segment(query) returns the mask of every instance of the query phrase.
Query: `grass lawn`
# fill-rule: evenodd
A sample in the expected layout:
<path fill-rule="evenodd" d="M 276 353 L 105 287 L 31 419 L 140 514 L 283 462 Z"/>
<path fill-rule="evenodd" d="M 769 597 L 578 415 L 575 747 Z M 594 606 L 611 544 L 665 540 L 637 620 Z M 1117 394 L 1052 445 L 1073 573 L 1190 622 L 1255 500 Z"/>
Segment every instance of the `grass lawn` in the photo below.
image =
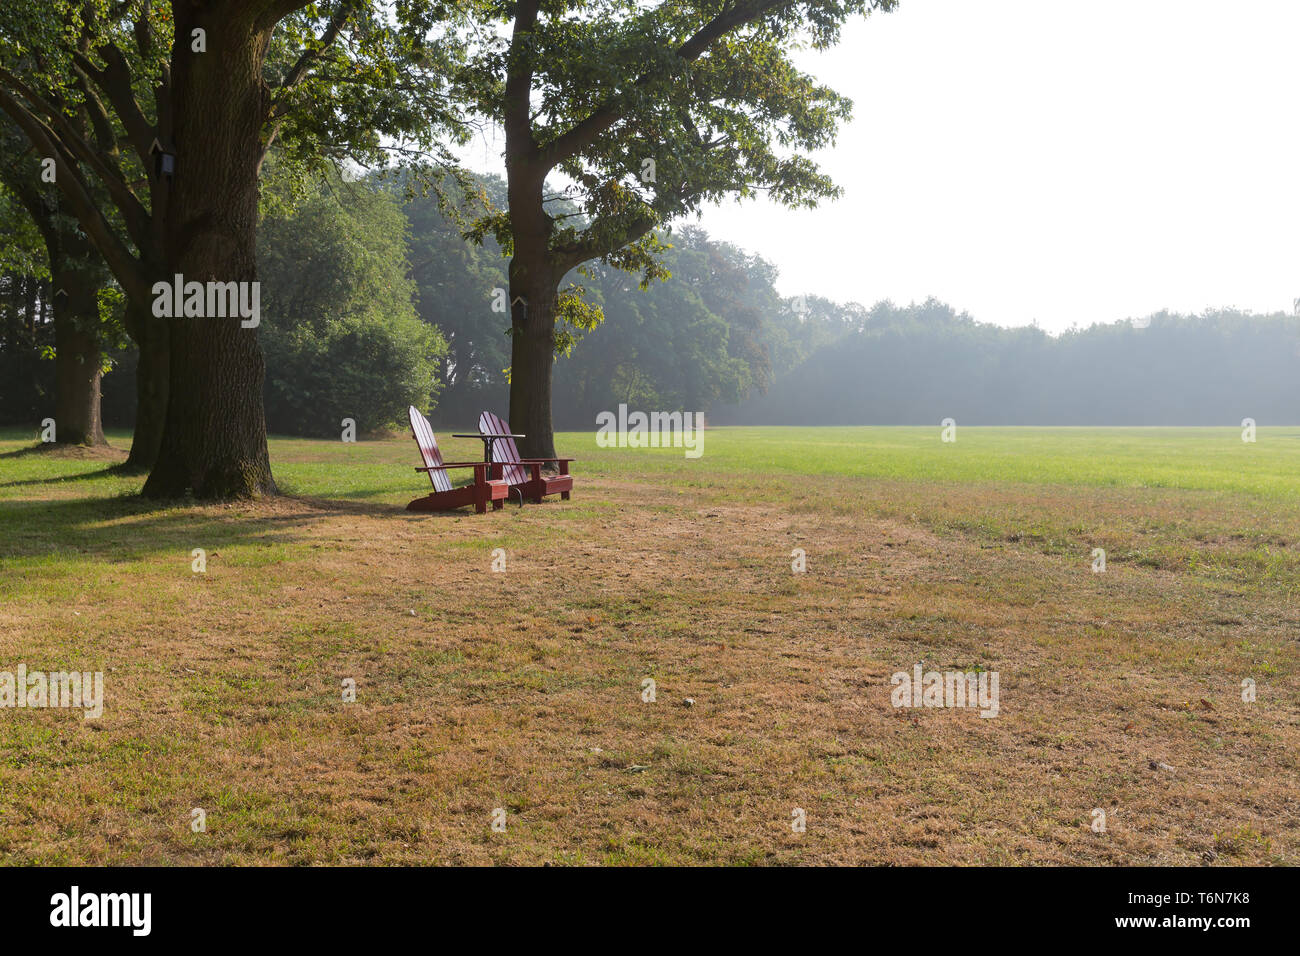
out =
<path fill-rule="evenodd" d="M 1255 445 L 1227 429 L 962 429 L 945 445 L 937 428 L 710 429 L 698 461 L 675 449 L 597 449 L 593 433 L 557 436 L 558 451 L 576 457 L 574 498 L 486 514 L 408 515 L 401 506 L 427 489 L 410 439 L 356 443 L 273 439 L 271 460 L 284 496 L 269 502 L 158 507 L 135 496 L 144 479 L 115 471 L 130 436 L 111 434 L 115 452 L 40 449 L 29 434 L 0 431 L 0 669 L 104 671 L 104 715 L 93 721 L 72 710 L 0 709 L 0 860 L 10 863 L 441 863 L 1300 864 L 1300 428 L 1260 428 Z M 999 672 L 1001 712 L 891 706 L 891 674 L 924 669 Z M 444 440 L 448 460 L 477 458 L 477 440 Z M 206 550 L 206 573 L 192 571 L 192 549 Z M 191 831 L 192 809 L 206 811 L 206 832 Z M 1106 550 L 1106 573 L 1093 573 L 1093 548 Z M 792 571 L 792 550 L 806 551 L 807 572 Z M 1242 701 L 1242 679 L 1256 681 L 1257 700 Z M 343 680 L 356 681 L 356 703 L 343 702 Z M 794 809 L 806 812 L 806 833 L 791 829 Z M 641 700 L 646 677 L 656 682 L 656 702 Z M 494 808 L 505 810 L 505 832 L 492 830 Z M 1105 810 L 1105 832 L 1093 832 L 1094 809 Z M 493 572 L 494 549 L 505 549 L 505 571 Z"/>

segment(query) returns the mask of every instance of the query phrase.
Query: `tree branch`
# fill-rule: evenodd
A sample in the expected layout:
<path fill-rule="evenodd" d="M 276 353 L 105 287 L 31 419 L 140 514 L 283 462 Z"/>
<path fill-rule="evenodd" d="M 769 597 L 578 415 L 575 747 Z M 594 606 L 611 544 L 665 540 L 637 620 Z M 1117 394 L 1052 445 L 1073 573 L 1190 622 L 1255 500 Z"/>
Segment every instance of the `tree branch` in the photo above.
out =
<path fill-rule="evenodd" d="M 102 159 L 75 128 L 61 110 L 46 101 L 22 81 L 0 67 L 0 81 L 19 94 L 58 128 L 59 134 L 46 125 L 45 128 L 51 139 L 66 149 L 68 156 L 86 163 L 102 183 L 121 214 L 129 236 L 142 249 L 148 233 L 149 213 L 127 184 L 122 172 Z"/>
<path fill-rule="evenodd" d="M 309 5 L 312 0 L 262 0 L 261 4 L 262 8 L 254 23 L 254 29 L 259 31 L 269 30 L 290 14 Z"/>
<path fill-rule="evenodd" d="M 286 93 L 294 89 L 306 78 L 308 69 L 313 63 L 320 59 L 322 53 L 333 45 L 341 30 L 358 6 L 358 0 L 344 0 L 329 21 L 319 41 L 321 45 L 319 49 L 304 49 L 274 91 L 277 95 Z M 285 115 L 279 110 L 280 103 L 273 106 L 270 118 L 273 124 L 266 138 L 266 142 L 258 161 L 259 167 L 269 152 L 283 125 Z"/>
<path fill-rule="evenodd" d="M 56 183 L 67 200 L 86 234 L 100 252 L 128 296 L 141 302 L 148 301 L 151 291 L 144 269 L 117 235 L 94 201 L 76 163 L 49 127 L 0 85 L 0 109 L 9 115 L 36 148 L 56 160 Z"/>
<path fill-rule="evenodd" d="M 632 216 L 619 230 L 608 227 L 596 228 L 601 224 L 595 223 L 571 242 L 555 244 L 551 251 L 556 267 L 556 275 L 562 275 L 585 262 L 607 256 L 640 239 L 654 229 L 659 220 L 647 204 L 640 214 Z"/>
<path fill-rule="evenodd" d="M 695 61 L 716 41 L 731 31 L 778 9 L 794 5 L 799 0 L 752 0 L 724 10 L 676 49 L 675 54 L 681 61 L 688 63 Z M 616 96 L 606 101 L 583 120 L 545 146 L 541 151 L 544 165 L 547 170 L 579 153 L 593 143 L 599 135 L 614 125 L 625 113 L 624 97 Z M 634 81 L 633 88 L 640 88 L 648 85 L 662 74 L 652 71 L 643 74 Z"/>
<path fill-rule="evenodd" d="M 105 154 L 117 149 L 117 137 L 108 113 L 86 74 L 75 66 L 76 76 L 76 86 L 83 98 L 86 117 L 100 151 Z"/>
<path fill-rule="evenodd" d="M 146 118 L 135 99 L 130 69 L 122 53 L 115 45 L 108 43 L 99 47 L 97 51 L 103 58 L 106 65 L 104 69 L 98 69 L 84 56 L 79 53 L 74 54 L 74 63 L 91 78 L 108 99 L 124 128 L 131 144 L 142 164 L 147 169 L 150 162 L 150 149 L 154 135 L 154 127 Z"/>
<path fill-rule="evenodd" d="M 523 49 L 528 44 L 537 22 L 540 0 L 519 0 L 512 33 L 504 94 L 503 126 L 506 138 L 506 165 L 519 160 L 525 160 L 536 155 L 537 151 L 530 114 L 530 103 L 534 71 L 531 51 Z"/>

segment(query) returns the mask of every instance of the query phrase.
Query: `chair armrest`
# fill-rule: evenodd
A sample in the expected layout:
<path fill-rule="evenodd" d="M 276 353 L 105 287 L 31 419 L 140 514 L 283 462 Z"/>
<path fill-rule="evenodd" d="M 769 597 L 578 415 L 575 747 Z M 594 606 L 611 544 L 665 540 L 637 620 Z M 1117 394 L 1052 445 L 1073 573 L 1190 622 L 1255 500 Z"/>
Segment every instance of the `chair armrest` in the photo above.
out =
<path fill-rule="evenodd" d="M 416 467 L 415 470 L 420 471 L 443 470 L 450 468 L 475 467 L 485 467 L 491 464 L 486 462 L 478 461 L 476 462 L 444 462 L 442 466 L 428 467 Z"/>
<path fill-rule="evenodd" d="M 578 459 L 561 457 L 553 458 L 524 458 L 515 463 L 521 464 L 544 463 L 548 462 L 565 463 L 576 461 Z"/>

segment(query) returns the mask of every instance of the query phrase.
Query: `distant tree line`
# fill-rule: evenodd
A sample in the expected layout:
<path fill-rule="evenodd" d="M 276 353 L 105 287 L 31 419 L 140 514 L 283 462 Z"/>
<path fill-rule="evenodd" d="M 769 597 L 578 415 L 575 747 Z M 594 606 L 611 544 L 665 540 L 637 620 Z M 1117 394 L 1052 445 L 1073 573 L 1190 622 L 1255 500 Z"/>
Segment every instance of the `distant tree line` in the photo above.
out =
<path fill-rule="evenodd" d="M 982 323 L 935 300 L 903 307 L 881 302 L 869 310 L 837 310 L 833 304 L 817 301 L 805 316 L 779 316 L 776 323 L 794 332 L 798 344 L 766 393 L 715 411 L 713 422 L 740 424 L 936 424 L 947 417 L 968 425 L 1235 425 L 1248 416 L 1263 424 L 1300 423 L 1300 317 L 1280 313 L 1261 315 L 1225 310 L 1179 316 L 1168 312 L 1051 335 L 1036 327 L 1005 328 Z"/>
<path fill-rule="evenodd" d="M 1250 416 L 1262 424 L 1300 422 L 1300 317 L 1222 311 L 1187 317 L 1167 313 L 1051 335 L 1035 327 L 1008 328 L 982 323 L 935 300 L 909 306 L 842 304 L 817 296 L 781 298 L 773 264 L 691 227 L 657 235 L 665 278 L 639 287 L 637 276 L 596 262 L 565 276 L 560 289 L 580 288 L 593 311 L 558 323 L 554 407 L 556 427 L 589 430 L 602 410 L 706 411 L 714 424 L 934 424 L 949 416 L 964 424 L 1157 425 L 1236 424 Z M 271 161 L 263 175 L 257 264 L 263 290 L 260 338 L 266 357 L 264 404 L 272 433 L 330 437 L 351 417 L 363 435 L 404 428 L 405 406 L 415 403 L 442 427 L 470 427 L 482 409 L 508 409 L 511 317 L 505 305 L 507 260 L 491 235 L 476 244 L 463 236 L 473 210 L 454 209 L 407 177 L 350 180 Z M 38 236 L 20 207 L 0 190 L 0 217 L 11 238 L 0 261 L 0 423 L 34 425 L 55 412 L 54 288 Z M 103 415 L 107 427 L 131 426 L 138 404 L 134 371 L 138 353 L 122 332 L 120 297 L 109 282 L 100 291 Z M 489 176 L 478 181 L 486 206 L 505 203 L 505 183 Z M 556 199 L 557 214 L 574 214 Z"/>

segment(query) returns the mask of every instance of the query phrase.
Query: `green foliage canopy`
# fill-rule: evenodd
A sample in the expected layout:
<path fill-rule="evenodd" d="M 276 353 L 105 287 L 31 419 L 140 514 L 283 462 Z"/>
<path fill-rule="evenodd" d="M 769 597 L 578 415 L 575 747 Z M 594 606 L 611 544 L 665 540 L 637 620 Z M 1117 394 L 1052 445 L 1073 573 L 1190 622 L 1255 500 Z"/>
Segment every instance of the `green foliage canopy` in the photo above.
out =
<path fill-rule="evenodd" d="M 430 409 L 439 388 L 439 370 L 448 348 L 439 330 L 421 321 L 413 303 L 417 287 L 409 276 L 405 219 L 396 198 L 366 182 L 345 182 L 337 177 L 326 181 L 314 195 L 296 204 L 291 214 L 266 217 L 259 231 L 258 254 L 263 293 L 262 340 L 267 362 L 266 411 L 269 429 L 282 433 L 337 437 L 343 418 L 354 418 L 360 434 L 380 432 L 403 422 L 407 405 Z"/>

